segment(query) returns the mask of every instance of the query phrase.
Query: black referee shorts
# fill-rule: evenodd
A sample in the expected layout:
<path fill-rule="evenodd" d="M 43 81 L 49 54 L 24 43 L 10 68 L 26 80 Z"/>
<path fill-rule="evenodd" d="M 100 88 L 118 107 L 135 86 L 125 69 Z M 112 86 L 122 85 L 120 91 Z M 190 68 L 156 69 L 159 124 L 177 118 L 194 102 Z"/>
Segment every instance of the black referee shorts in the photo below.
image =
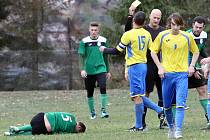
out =
<path fill-rule="evenodd" d="M 148 63 L 147 64 L 147 68 L 146 83 L 146 91 L 150 93 L 151 91 L 152 93 L 154 89 L 154 85 L 156 85 L 158 92 L 159 94 L 159 92 L 162 93 L 161 79 L 158 74 L 158 69 L 156 65 L 154 64 L 156 63 L 150 62 Z"/>

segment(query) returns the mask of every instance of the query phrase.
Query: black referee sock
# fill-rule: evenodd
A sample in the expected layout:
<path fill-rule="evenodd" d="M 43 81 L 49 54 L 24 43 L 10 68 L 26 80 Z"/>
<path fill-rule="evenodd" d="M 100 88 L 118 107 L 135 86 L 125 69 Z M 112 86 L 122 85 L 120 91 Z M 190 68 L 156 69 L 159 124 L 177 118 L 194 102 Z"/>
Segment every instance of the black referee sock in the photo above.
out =
<path fill-rule="evenodd" d="M 144 106 L 144 110 L 142 118 L 142 126 L 145 127 L 146 127 L 146 121 L 145 120 L 147 111 L 147 107 Z"/>

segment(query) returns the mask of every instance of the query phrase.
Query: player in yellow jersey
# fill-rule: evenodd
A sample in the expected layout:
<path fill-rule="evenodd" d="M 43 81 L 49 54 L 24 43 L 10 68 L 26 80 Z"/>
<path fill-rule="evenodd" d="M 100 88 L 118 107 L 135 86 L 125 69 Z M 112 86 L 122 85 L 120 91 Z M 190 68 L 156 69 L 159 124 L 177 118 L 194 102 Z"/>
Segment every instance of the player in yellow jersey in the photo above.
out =
<path fill-rule="evenodd" d="M 151 51 L 151 55 L 154 61 L 158 68 L 159 75 L 162 79 L 163 102 L 167 121 L 168 121 L 169 130 L 168 134 L 168 138 L 182 138 L 182 125 L 184 117 L 184 108 L 188 92 L 188 76 L 192 76 L 195 71 L 194 67 L 199 55 L 199 51 L 197 46 L 193 38 L 190 34 L 180 30 L 184 26 L 184 22 L 181 16 L 177 13 L 174 13 L 169 16 L 167 26 L 171 28 L 171 29 L 159 33 L 159 34 L 156 38 L 153 45 L 150 49 Z M 175 127 L 174 125 L 172 110 L 172 103 L 176 103 Z M 188 58 L 189 50 L 193 55 L 190 65 L 188 65 Z M 159 60 L 157 54 L 159 52 L 161 52 L 161 60 Z"/>
<path fill-rule="evenodd" d="M 105 53 L 112 54 L 116 54 L 119 52 L 123 52 L 125 49 L 126 53 L 125 57 L 127 68 L 128 66 L 128 76 L 130 87 L 130 95 L 133 101 L 134 101 L 135 115 L 135 126 L 129 129 L 131 131 L 143 131 L 142 122 L 142 115 L 144 110 L 144 106 L 145 106 L 154 110 L 158 113 L 158 117 L 161 119 L 164 119 L 164 116 L 163 109 L 154 103 L 150 101 L 146 96 L 145 98 L 145 79 L 147 71 L 147 64 L 146 66 L 147 60 L 146 54 L 147 52 L 147 48 L 151 48 L 150 47 L 152 43 L 152 39 L 150 33 L 143 28 L 144 23 L 145 19 L 145 13 L 141 11 L 139 11 L 134 15 L 133 22 L 133 29 L 124 33 L 119 44 L 116 48 L 110 48 L 100 47 L 100 51 Z"/>
<path fill-rule="evenodd" d="M 147 53 L 147 66 L 146 85 L 146 95 L 149 99 L 150 93 L 152 93 L 154 89 L 154 87 L 155 85 L 157 90 L 156 90 L 158 97 L 158 106 L 163 107 L 162 91 L 161 80 L 161 79 L 158 74 L 158 69 L 153 60 L 151 56 L 150 50 L 148 48 Z M 158 9 L 153 9 L 150 14 L 149 19 L 150 19 L 148 24 L 144 25 L 144 29 L 145 29 L 151 34 L 152 40 L 153 42 L 157 36 L 161 31 L 165 30 L 164 27 L 160 26 L 159 24 L 161 20 L 162 12 Z M 132 4 L 129 9 L 129 13 L 125 26 L 125 31 L 131 30 L 132 28 L 132 24 L 133 16 L 136 10 L 136 7 L 132 7 L 134 6 Z M 144 129 L 146 130 L 147 128 L 146 121 L 147 107 L 144 106 L 144 111 L 142 119 L 142 124 Z M 160 121 L 160 123 L 159 128 L 162 129 L 165 127 L 163 126 L 167 126 L 166 121 L 165 119 L 164 121 Z M 125 78 L 127 81 L 128 74 L 127 76 L 127 71 L 125 68 Z M 158 55 L 159 57 L 159 54 Z"/>

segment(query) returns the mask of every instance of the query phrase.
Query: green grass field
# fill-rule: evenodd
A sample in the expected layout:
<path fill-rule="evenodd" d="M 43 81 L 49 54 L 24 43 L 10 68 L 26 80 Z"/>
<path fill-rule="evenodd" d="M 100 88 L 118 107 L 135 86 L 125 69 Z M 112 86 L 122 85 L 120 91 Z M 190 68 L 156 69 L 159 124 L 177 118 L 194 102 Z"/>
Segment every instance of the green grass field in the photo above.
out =
<path fill-rule="evenodd" d="M 125 130 L 133 125 L 134 119 L 133 104 L 128 95 L 128 90 L 115 90 L 108 90 L 109 98 L 109 110 L 110 118 L 106 119 L 102 119 L 98 116 L 96 120 L 90 120 L 89 117 L 86 99 L 86 92 L 82 90 L 74 91 L 32 91 L 4 92 L 0 92 L 0 140 L 27 140 L 31 139 L 42 140 L 65 140 L 69 139 L 74 140 L 142 140 L 160 140 L 167 139 L 167 129 L 162 130 L 158 129 L 159 122 L 156 115 L 154 111 L 149 110 L 147 114 L 147 118 L 148 132 L 129 132 Z M 86 124 L 87 128 L 86 133 L 82 134 L 49 135 L 29 136 L 21 136 L 7 137 L 3 135 L 3 132 L 7 130 L 10 125 L 15 125 L 20 124 L 29 123 L 31 119 L 36 113 L 41 112 L 47 112 L 50 111 L 61 111 L 70 112 L 76 115 L 78 121 L 82 121 Z M 210 131 L 203 131 L 199 129 L 204 127 L 206 123 L 203 111 L 199 103 L 197 94 L 195 90 L 190 90 L 187 103 L 190 108 L 185 114 L 184 126 L 183 133 L 184 139 L 191 140 L 199 140 L 203 139 L 205 140 L 210 139 Z M 99 114 L 98 89 L 95 93 L 95 99 L 96 110 Z M 157 95 L 154 93 L 151 94 L 151 99 L 156 102 Z"/>

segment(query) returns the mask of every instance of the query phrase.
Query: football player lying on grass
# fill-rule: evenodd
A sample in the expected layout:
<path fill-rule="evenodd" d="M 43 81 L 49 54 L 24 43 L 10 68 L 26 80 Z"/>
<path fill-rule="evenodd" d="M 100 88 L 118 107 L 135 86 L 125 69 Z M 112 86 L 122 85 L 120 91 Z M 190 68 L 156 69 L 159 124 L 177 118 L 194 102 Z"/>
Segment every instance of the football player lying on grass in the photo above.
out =
<path fill-rule="evenodd" d="M 86 126 L 81 122 L 76 122 L 76 118 L 72 114 L 64 112 L 51 112 L 43 113 L 41 112 L 34 116 L 31 121 L 30 124 L 26 125 L 18 126 L 11 126 L 9 127 L 9 131 L 4 133 L 4 135 L 8 136 L 23 135 L 30 135 L 49 134 L 62 133 L 60 134 L 67 133 L 81 133 L 85 132 L 86 128 Z"/>

